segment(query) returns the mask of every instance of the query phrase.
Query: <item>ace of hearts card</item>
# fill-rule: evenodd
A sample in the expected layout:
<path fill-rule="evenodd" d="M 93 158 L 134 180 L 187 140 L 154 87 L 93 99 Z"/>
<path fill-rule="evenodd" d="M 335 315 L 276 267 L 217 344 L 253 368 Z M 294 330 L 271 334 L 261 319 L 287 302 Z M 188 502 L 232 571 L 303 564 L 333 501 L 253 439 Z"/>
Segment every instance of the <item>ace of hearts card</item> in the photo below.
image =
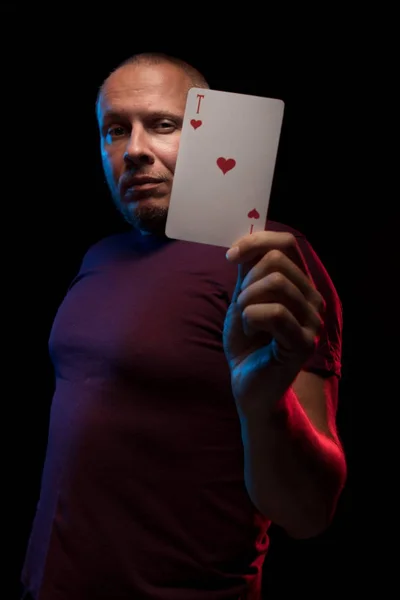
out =
<path fill-rule="evenodd" d="M 188 93 L 166 224 L 166 235 L 170 238 L 225 247 L 230 247 L 235 240 L 247 234 L 265 229 L 268 209 L 284 114 L 284 104 L 283 100 L 200 88 L 191 88 Z"/>

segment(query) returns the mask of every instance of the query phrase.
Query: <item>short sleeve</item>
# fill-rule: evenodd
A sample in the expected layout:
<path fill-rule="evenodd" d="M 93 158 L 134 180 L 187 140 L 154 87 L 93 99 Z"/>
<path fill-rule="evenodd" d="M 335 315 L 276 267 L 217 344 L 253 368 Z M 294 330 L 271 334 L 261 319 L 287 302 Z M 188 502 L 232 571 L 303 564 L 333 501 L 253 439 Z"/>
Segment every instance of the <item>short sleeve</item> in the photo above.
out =
<path fill-rule="evenodd" d="M 324 323 L 316 349 L 313 355 L 304 366 L 304 370 L 313 371 L 326 376 L 334 374 L 340 378 L 342 366 L 342 348 L 343 316 L 342 305 L 336 289 L 324 265 L 307 239 L 303 236 L 298 236 L 297 241 L 301 250 L 315 285 L 323 297 L 326 303 L 326 310 L 324 318 Z"/>

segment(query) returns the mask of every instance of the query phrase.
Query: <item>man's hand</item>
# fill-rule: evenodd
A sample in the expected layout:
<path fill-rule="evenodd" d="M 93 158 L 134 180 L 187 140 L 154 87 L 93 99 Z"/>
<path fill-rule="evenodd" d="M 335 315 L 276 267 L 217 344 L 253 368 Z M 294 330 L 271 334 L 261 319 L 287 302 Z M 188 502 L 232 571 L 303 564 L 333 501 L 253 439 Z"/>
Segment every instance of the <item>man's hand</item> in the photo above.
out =
<path fill-rule="evenodd" d="M 238 264 L 238 278 L 236 288 L 226 316 L 224 328 L 224 349 L 231 370 L 233 394 L 239 407 L 245 408 L 247 404 L 274 403 L 286 391 L 300 371 L 302 366 L 314 351 L 322 323 L 325 302 L 313 283 L 295 237 L 289 233 L 263 231 L 243 237 L 235 243 L 227 254 L 228 260 Z"/>

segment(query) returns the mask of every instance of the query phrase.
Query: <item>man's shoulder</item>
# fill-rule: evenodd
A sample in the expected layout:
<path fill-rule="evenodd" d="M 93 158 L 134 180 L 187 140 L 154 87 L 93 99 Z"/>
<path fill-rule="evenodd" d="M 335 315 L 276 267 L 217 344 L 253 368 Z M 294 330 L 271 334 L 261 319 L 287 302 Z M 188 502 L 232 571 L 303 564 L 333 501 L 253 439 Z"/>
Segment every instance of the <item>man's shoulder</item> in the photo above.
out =
<path fill-rule="evenodd" d="M 114 248 L 121 248 L 126 247 L 129 243 L 131 246 L 134 241 L 136 236 L 134 231 L 124 231 L 106 235 L 100 238 L 89 246 L 88 252 L 96 251 L 100 249 L 107 248 L 109 249 Z"/>
<path fill-rule="evenodd" d="M 97 263 L 119 257 L 133 247 L 134 241 L 134 237 L 132 232 L 119 232 L 102 237 L 96 241 L 89 245 L 82 259 L 82 263 L 87 265 L 93 263 Z"/>
<path fill-rule="evenodd" d="M 318 252 L 305 234 L 295 228 L 279 222 L 273 221 L 268 221 L 266 229 L 272 231 L 293 233 L 297 241 L 304 260 L 311 275 L 317 287 L 325 298 L 330 297 L 337 307 L 341 306 L 340 299 L 338 293 L 329 273 Z"/>

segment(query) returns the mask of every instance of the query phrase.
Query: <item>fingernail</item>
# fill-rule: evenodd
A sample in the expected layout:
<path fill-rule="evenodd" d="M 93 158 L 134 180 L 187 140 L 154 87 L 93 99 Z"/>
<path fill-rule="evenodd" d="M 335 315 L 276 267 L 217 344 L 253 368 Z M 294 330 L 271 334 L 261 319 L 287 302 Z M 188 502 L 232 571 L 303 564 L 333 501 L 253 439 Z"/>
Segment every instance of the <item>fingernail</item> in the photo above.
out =
<path fill-rule="evenodd" d="M 234 246 L 236 247 L 232 247 L 227 251 L 226 256 L 227 260 L 234 260 L 238 258 L 240 252 L 238 246 Z"/>

